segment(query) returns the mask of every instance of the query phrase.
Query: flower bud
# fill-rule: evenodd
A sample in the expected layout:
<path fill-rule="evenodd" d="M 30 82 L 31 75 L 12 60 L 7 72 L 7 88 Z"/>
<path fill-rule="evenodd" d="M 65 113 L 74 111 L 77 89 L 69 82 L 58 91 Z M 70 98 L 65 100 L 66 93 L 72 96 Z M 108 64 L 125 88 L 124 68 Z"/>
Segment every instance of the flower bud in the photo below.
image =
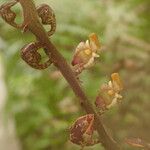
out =
<path fill-rule="evenodd" d="M 92 137 L 94 130 L 94 114 L 87 114 L 87 115 L 80 117 L 74 122 L 70 129 L 70 141 L 75 144 L 82 146 L 90 146 L 98 143 L 98 140 L 93 140 Z"/>
<path fill-rule="evenodd" d="M 9 24 L 16 28 L 19 28 L 21 26 L 19 25 L 15 22 L 16 17 L 16 13 L 10 9 L 12 8 L 12 7 L 17 4 L 18 1 L 17 0 L 13 0 L 9 2 L 6 2 L 2 5 L 0 7 L 0 16 Z"/>

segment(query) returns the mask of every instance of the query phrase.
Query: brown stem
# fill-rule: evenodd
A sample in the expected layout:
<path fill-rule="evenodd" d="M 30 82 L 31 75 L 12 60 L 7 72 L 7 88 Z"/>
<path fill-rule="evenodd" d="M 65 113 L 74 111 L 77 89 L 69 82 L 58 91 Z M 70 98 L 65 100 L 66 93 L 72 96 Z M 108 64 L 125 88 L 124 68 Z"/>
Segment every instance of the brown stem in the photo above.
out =
<path fill-rule="evenodd" d="M 23 9 L 24 16 L 24 20 L 25 26 L 29 27 L 28 28 L 36 37 L 46 48 L 47 50 L 45 51 L 49 57 L 51 57 L 53 61 L 55 66 L 60 70 L 62 74 L 68 82 L 71 87 L 76 95 L 79 99 L 82 107 L 87 113 L 90 113 L 95 115 L 95 126 L 98 132 L 100 140 L 105 148 L 105 149 L 110 150 L 118 150 L 120 149 L 116 142 L 109 136 L 103 126 L 102 122 L 100 118 L 94 110 L 88 99 L 83 91 L 80 86 L 72 70 L 64 58 L 59 52 L 56 48 L 51 42 L 48 37 L 43 27 L 39 21 L 34 3 L 32 0 L 19 0 L 20 3 Z"/>

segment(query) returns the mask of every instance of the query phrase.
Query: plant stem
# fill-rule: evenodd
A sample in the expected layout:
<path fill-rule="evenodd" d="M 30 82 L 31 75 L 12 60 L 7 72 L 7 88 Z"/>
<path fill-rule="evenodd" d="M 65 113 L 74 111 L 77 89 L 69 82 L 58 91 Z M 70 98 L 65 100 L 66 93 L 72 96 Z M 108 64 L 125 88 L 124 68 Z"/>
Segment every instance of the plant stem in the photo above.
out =
<path fill-rule="evenodd" d="M 20 3 L 23 9 L 24 17 L 24 25 L 36 36 L 37 40 L 41 42 L 46 48 L 46 51 L 45 51 L 50 58 L 51 56 L 51 58 L 54 63 L 54 64 L 60 71 L 64 77 L 68 82 L 71 87 L 78 98 L 79 98 L 81 106 L 87 113 L 90 113 L 95 115 L 95 126 L 97 131 L 99 135 L 100 140 L 102 144 L 105 148 L 107 150 L 120 150 L 119 146 L 117 144 L 107 133 L 104 127 L 100 118 L 94 110 L 94 108 L 93 108 L 85 94 L 81 88 L 79 83 L 74 74 L 72 70 L 64 58 L 59 52 L 56 48 L 51 42 L 48 37 L 43 27 L 39 21 L 36 10 L 34 2 L 31 0 L 19 0 Z"/>

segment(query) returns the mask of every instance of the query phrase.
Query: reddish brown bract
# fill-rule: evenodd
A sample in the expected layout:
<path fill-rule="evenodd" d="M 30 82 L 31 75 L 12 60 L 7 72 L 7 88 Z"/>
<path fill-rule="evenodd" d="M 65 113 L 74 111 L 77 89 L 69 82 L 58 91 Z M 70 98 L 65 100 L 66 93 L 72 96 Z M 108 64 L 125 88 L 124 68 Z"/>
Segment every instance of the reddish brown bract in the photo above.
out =
<path fill-rule="evenodd" d="M 39 50 L 42 46 L 37 42 L 38 43 L 31 43 L 24 46 L 21 50 L 21 58 L 29 65 L 33 68 L 38 69 L 45 69 L 49 66 L 50 66 L 52 62 L 51 61 L 50 59 L 45 62 L 46 63 L 40 64 L 41 58 L 41 56 L 38 52 L 38 48 Z"/>
<path fill-rule="evenodd" d="M 15 21 L 16 16 L 15 12 L 12 11 L 11 8 L 12 7 L 16 4 L 17 4 L 17 0 L 12 0 L 12 1 L 4 3 L 0 8 L 0 14 L 1 16 L 6 22 L 14 27 L 19 28 L 20 27 Z"/>
<path fill-rule="evenodd" d="M 49 36 L 53 35 L 56 29 L 56 20 L 54 12 L 50 6 L 46 4 L 41 4 L 41 5 L 37 7 L 37 11 L 39 16 L 41 19 L 43 24 L 46 25 L 51 25 L 51 29 L 52 30 L 48 31 L 48 36 Z"/>
<path fill-rule="evenodd" d="M 74 143 L 75 144 L 83 146 L 91 146 L 98 143 L 98 140 L 93 140 L 92 136 L 94 131 L 94 114 L 87 114 L 87 115 L 80 117 L 76 120 L 70 129 L 70 141 Z"/>

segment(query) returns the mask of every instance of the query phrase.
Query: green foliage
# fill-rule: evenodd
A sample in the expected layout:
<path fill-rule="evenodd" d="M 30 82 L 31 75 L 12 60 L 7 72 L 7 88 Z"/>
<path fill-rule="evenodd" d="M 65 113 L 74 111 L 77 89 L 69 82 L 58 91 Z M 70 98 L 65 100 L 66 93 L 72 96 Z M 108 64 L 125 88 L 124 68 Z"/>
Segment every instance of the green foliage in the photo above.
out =
<path fill-rule="evenodd" d="M 107 112 L 104 119 L 109 129 L 113 134 L 117 140 L 123 141 L 125 137 L 140 137 L 149 141 L 150 137 L 148 131 L 150 130 L 149 117 L 149 112 L 150 108 L 149 101 L 150 96 L 149 94 L 150 72 L 149 68 L 150 58 L 150 46 L 148 43 L 150 40 L 148 29 L 150 25 L 150 19 L 148 13 L 148 5 L 149 0 L 113 0 L 109 1 L 101 0 L 84 0 L 80 1 L 72 0 L 45 0 L 44 3 L 50 4 L 56 12 L 57 24 L 57 32 L 52 38 L 53 42 L 68 61 L 69 63 L 72 57 L 73 51 L 75 47 L 81 40 L 85 40 L 90 33 L 94 32 L 98 34 L 105 51 L 102 52 L 100 58 L 94 68 L 82 74 L 81 79 L 87 95 L 91 98 L 91 102 L 94 102 L 96 95 L 101 84 L 107 80 L 111 73 L 116 71 L 120 73 L 124 81 L 125 86 L 123 104 Z M 69 125 L 82 113 L 74 95 L 66 82 L 60 74 L 56 70 L 56 68 L 52 67 L 44 71 L 35 70 L 31 68 L 20 59 L 20 48 L 25 44 L 35 40 L 29 33 L 23 34 L 0 20 L 0 37 L 5 44 L 2 44 L 0 55 L 2 55 L 5 63 L 6 78 L 8 93 L 8 100 L 6 106 L 7 113 L 14 116 L 16 125 L 16 129 L 24 150 L 51 150 L 63 149 L 68 150 L 79 149 L 68 141 L 68 133 Z M 92 149 L 98 150 L 100 146 L 98 145 Z M 18 12 L 20 6 L 14 9 Z M 37 4 L 44 1 L 38 0 Z M 129 149 L 123 145 L 125 149 Z"/>

